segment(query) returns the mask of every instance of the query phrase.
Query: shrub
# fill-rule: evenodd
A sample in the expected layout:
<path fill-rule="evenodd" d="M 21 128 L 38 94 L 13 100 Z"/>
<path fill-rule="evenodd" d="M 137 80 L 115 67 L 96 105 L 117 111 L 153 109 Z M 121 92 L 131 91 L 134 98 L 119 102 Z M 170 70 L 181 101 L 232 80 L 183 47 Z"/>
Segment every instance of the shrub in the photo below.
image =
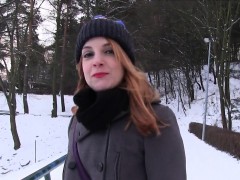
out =
<path fill-rule="evenodd" d="M 240 133 L 234 132 L 226 129 L 218 128 L 220 127 L 206 125 L 205 132 L 205 142 L 222 151 L 227 152 L 233 156 L 238 159 L 240 159 Z M 189 125 L 189 132 L 195 134 L 198 138 L 202 139 L 202 130 L 203 126 L 201 123 L 191 122 Z"/>

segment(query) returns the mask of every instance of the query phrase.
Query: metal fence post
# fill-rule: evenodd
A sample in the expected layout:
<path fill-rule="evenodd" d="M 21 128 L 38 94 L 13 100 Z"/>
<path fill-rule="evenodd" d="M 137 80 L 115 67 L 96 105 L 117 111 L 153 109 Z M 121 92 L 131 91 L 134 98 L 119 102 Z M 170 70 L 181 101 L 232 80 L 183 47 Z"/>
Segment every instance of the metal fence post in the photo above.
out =
<path fill-rule="evenodd" d="M 50 172 L 44 176 L 45 180 L 51 180 Z"/>

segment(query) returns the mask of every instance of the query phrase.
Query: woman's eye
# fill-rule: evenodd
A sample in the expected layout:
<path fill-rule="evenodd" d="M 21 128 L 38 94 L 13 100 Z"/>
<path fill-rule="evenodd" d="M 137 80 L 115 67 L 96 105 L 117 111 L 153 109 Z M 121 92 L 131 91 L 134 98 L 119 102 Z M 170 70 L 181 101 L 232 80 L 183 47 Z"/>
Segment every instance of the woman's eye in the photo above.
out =
<path fill-rule="evenodd" d="M 83 54 L 83 58 L 90 58 L 95 54 L 92 52 L 88 52 Z"/>
<path fill-rule="evenodd" d="M 107 54 L 114 54 L 114 51 L 111 49 L 107 50 L 104 52 Z"/>

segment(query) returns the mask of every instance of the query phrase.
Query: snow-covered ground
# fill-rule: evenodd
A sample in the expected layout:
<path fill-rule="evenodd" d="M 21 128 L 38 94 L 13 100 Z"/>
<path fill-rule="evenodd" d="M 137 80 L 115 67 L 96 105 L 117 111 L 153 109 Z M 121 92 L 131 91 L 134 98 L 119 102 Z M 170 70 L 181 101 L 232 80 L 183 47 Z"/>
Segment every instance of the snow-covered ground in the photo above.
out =
<path fill-rule="evenodd" d="M 13 148 L 13 142 L 10 128 L 9 115 L 0 115 L 0 140 L 1 144 L 0 153 L 0 180 L 19 180 L 30 174 L 34 171 L 65 154 L 67 150 L 67 130 L 71 114 L 71 108 L 73 105 L 72 96 L 65 96 L 66 108 L 66 112 L 61 112 L 60 98 L 58 97 L 58 118 L 51 118 L 52 102 L 52 96 L 46 95 L 37 95 L 29 94 L 28 98 L 30 113 L 24 115 L 23 110 L 22 95 L 17 95 L 17 110 L 19 113 L 16 118 L 17 124 L 17 128 L 21 143 L 21 148 L 16 151 Z M 205 97 L 205 92 L 196 91 L 196 100 L 192 103 L 190 108 L 186 105 L 187 110 L 185 115 L 182 110 L 181 105 L 178 112 L 178 105 L 177 100 L 171 100 L 168 105 L 172 108 L 176 115 L 185 147 L 187 162 L 187 172 L 188 180 L 240 180 L 240 161 L 228 154 L 220 151 L 202 141 L 192 134 L 188 132 L 188 126 L 190 122 L 203 122 Z M 217 86 L 210 83 L 209 90 L 209 95 L 207 117 L 207 124 L 213 124 L 220 125 L 220 115 Z M 240 92 L 240 79 L 231 79 L 231 93 L 232 99 L 238 99 Z M 7 103 L 3 93 L 0 92 L 0 113 L 8 110 Z M 50 174 L 53 180 L 61 180 L 62 169 L 62 165 Z M 240 132 L 240 120 L 234 120 L 233 123 L 234 130 Z M 165 103 L 164 98 L 161 103 Z"/>

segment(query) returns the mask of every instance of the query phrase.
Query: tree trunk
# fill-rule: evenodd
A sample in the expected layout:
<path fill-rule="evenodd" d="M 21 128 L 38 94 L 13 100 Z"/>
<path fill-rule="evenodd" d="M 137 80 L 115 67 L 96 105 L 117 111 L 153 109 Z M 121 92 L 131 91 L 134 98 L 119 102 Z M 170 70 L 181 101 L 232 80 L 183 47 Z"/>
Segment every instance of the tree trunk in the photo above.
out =
<path fill-rule="evenodd" d="M 27 98 L 28 80 L 28 67 L 27 62 L 26 63 L 24 71 L 24 79 L 23 94 L 23 101 L 24 113 L 27 114 L 29 113 L 28 103 Z M 27 58 L 26 61 L 28 61 L 29 61 L 29 58 Z"/>
<path fill-rule="evenodd" d="M 151 85 L 153 86 L 154 85 L 152 81 L 151 74 L 150 72 L 146 73 L 148 74 L 148 78 Z"/>
<path fill-rule="evenodd" d="M 190 67 L 189 69 L 188 65 L 186 65 L 184 74 L 185 74 L 186 79 L 187 83 L 187 86 L 188 98 L 189 99 L 188 102 L 190 108 L 190 104 L 194 99 L 194 94 L 193 85 L 190 75 Z"/>
<path fill-rule="evenodd" d="M 225 111 L 225 103 L 224 86 L 224 63 L 223 59 L 224 59 L 223 53 L 220 57 L 221 58 L 217 60 L 216 63 L 217 80 L 220 98 L 220 103 L 221 115 L 221 119 L 223 128 L 228 128 L 226 116 Z"/>
<path fill-rule="evenodd" d="M 221 119 L 223 128 L 227 129 L 228 125 L 227 127 L 227 121 L 225 113 L 225 109 L 224 100 L 223 93 L 224 93 L 222 88 L 219 87 L 220 99 L 220 103 L 221 115 Z"/>
<path fill-rule="evenodd" d="M 21 145 L 19 137 L 17 131 L 15 118 L 16 116 L 16 94 L 15 90 L 16 84 L 16 74 L 18 67 L 16 61 L 15 63 L 14 50 L 14 34 L 15 30 L 18 20 L 17 21 L 18 15 L 18 6 L 19 0 L 15 1 L 15 6 L 16 10 L 15 11 L 14 18 L 12 21 L 12 26 L 7 26 L 7 30 L 10 40 L 10 54 L 11 66 L 11 70 L 9 74 L 8 72 L 9 86 L 9 92 L 6 97 L 7 99 L 10 113 L 10 117 L 11 131 L 14 143 L 14 148 L 15 150 L 19 149 Z"/>
<path fill-rule="evenodd" d="M 28 102 L 27 99 L 28 83 L 28 65 L 30 61 L 31 52 L 32 36 L 32 29 L 33 13 L 33 9 L 34 3 L 33 5 L 33 0 L 30 0 L 30 6 L 29 23 L 29 32 L 27 42 L 27 48 L 26 61 L 24 71 L 24 77 L 23 94 L 23 101 L 24 109 L 24 113 L 28 114 L 29 112 Z"/>
<path fill-rule="evenodd" d="M 166 102 L 165 100 L 166 104 L 168 104 L 168 98 L 167 85 L 166 73 L 164 69 L 163 71 L 164 85 L 165 96 L 166 100 L 165 98 Z"/>
<path fill-rule="evenodd" d="M 229 55 L 225 63 L 225 74 L 224 78 L 225 84 L 225 99 L 226 103 L 225 104 L 227 105 L 225 105 L 227 109 L 228 121 L 228 129 L 231 130 L 232 130 L 232 118 L 231 116 L 232 112 L 231 114 L 232 109 L 231 104 L 230 87 L 229 81 L 230 79 L 230 57 Z"/>
<path fill-rule="evenodd" d="M 173 98 L 176 98 L 176 93 L 174 87 L 174 81 L 172 77 L 171 73 L 169 69 L 167 69 L 168 74 L 169 78 L 169 84 L 171 92 Z"/>
<path fill-rule="evenodd" d="M 181 101 L 182 108 L 185 115 L 186 115 L 185 110 L 186 112 L 186 109 L 184 105 L 184 103 L 182 97 L 183 96 L 184 96 L 181 89 L 182 89 L 182 86 L 180 78 L 180 73 L 179 71 L 176 77 L 178 84 L 178 111 L 179 109 L 179 104 Z"/>
<path fill-rule="evenodd" d="M 57 79 L 58 67 L 59 63 L 58 62 L 60 58 L 59 51 L 60 32 L 61 22 L 61 18 L 62 2 L 63 1 L 59 0 L 57 2 L 57 11 L 56 24 L 57 24 L 55 40 L 55 55 L 53 61 L 53 73 L 52 84 L 53 102 L 53 107 L 51 116 L 53 117 L 57 117 Z"/>
<path fill-rule="evenodd" d="M 218 83 L 217 82 L 216 79 L 216 75 L 214 67 L 214 65 L 211 65 L 210 68 L 210 69 L 213 74 L 214 84 Z M 211 62 L 213 63 L 214 64 L 214 59 L 213 57 Z M 212 62 L 212 61 L 213 61 L 213 62 Z"/>
<path fill-rule="evenodd" d="M 156 79 L 155 77 L 156 81 L 156 87 L 159 88 L 160 86 L 160 77 L 159 73 L 161 72 L 154 72 L 155 74 Z"/>
<path fill-rule="evenodd" d="M 12 105 L 11 107 L 11 104 L 9 109 L 10 111 L 10 121 L 11 131 L 14 143 L 14 149 L 16 150 L 20 148 L 21 146 L 20 140 L 18 135 L 16 123 L 16 111 L 14 106 Z M 13 98 L 12 100 L 14 101 Z"/>
<path fill-rule="evenodd" d="M 51 117 L 57 117 L 57 102 L 56 87 L 56 72 L 57 74 L 56 67 L 57 69 L 56 65 L 57 66 L 56 60 L 54 60 L 53 69 L 53 76 L 52 85 L 53 101 L 53 108 L 51 113 Z"/>
<path fill-rule="evenodd" d="M 66 47 L 67 36 L 68 22 L 68 15 L 71 1 L 68 1 L 67 7 L 67 11 L 65 15 L 64 28 L 64 32 L 62 48 L 61 62 L 62 68 L 61 76 L 60 87 L 61 104 L 62 106 L 62 112 L 65 112 L 65 108 L 64 95 L 64 85 L 65 69 L 65 61 L 66 49 L 65 51 Z"/>

